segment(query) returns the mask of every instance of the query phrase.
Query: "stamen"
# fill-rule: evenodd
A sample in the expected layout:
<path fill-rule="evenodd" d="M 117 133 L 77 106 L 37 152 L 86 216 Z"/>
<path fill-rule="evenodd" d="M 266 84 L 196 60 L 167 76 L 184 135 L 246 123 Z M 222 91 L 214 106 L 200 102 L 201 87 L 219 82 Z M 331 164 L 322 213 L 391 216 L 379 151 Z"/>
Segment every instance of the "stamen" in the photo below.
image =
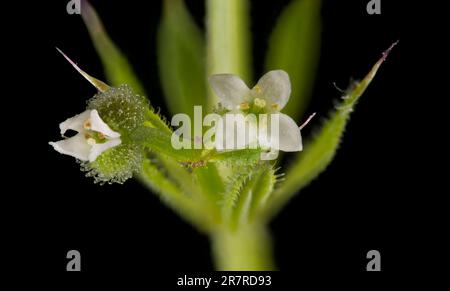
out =
<path fill-rule="evenodd" d="M 96 144 L 96 140 L 94 138 L 90 137 L 88 138 L 86 139 L 88 140 L 86 140 L 88 144 L 92 146 Z"/>
<path fill-rule="evenodd" d="M 257 94 L 261 93 L 262 90 L 260 86 L 259 85 L 255 85 L 253 88 Z"/>
<path fill-rule="evenodd" d="M 279 104 L 275 103 L 274 103 L 272 104 L 271 105 L 272 109 L 277 110 L 279 109 Z"/>
<path fill-rule="evenodd" d="M 91 129 L 91 120 L 89 119 L 87 119 L 83 124 L 84 129 L 88 129 L 87 130 Z"/>
<path fill-rule="evenodd" d="M 248 102 L 244 102 L 240 104 L 239 107 L 240 110 L 247 110 L 251 107 L 250 106 Z"/>
<path fill-rule="evenodd" d="M 315 112 L 308 117 L 308 119 L 298 128 L 301 130 L 307 125 L 316 114 Z"/>
<path fill-rule="evenodd" d="M 254 104 L 256 107 L 263 108 L 266 106 L 266 101 L 264 99 L 256 98 L 254 100 Z"/>

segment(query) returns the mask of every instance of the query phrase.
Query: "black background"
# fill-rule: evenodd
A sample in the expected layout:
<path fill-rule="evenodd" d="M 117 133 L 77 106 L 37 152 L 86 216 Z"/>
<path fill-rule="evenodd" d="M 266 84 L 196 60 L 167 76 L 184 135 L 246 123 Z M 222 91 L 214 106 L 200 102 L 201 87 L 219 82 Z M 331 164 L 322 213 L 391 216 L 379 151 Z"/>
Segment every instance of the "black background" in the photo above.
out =
<path fill-rule="evenodd" d="M 421 53 L 426 37 L 432 34 L 422 24 L 428 12 L 424 9 L 418 14 L 410 10 L 417 7 L 409 2 L 382 0 L 382 15 L 368 15 L 366 11 L 367 1 L 325 1 L 322 10 L 323 25 L 320 63 L 309 112 L 318 112 L 318 117 L 304 133 L 305 140 L 331 108 L 340 94 L 332 84 L 345 89 L 351 78 L 362 78 L 385 50 L 396 40 L 400 41 L 357 106 L 336 157 L 325 173 L 295 197 L 270 225 L 273 232 L 277 263 L 279 270 L 364 273 L 367 261 L 366 253 L 373 248 L 381 252 L 383 270 L 387 272 L 420 271 L 437 268 L 433 262 L 439 250 L 434 244 L 428 203 L 434 193 L 441 191 L 424 182 L 429 172 L 424 162 L 426 141 L 422 134 L 432 135 L 431 131 L 423 131 L 426 112 L 419 101 L 429 97 L 422 94 L 420 88 L 426 82 L 419 67 L 424 58 Z M 101 65 L 80 16 L 66 14 L 66 1 L 50 1 L 37 4 L 30 14 L 20 16 L 9 25 L 15 29 L 20 22 L 25 29 L 13 35 L 19 41 L 10 46 L 28 62 L 18 62 L 12 74 L 21 80 L 12 92 L 24 97 L 11 99 L 19 102 L 11 107 L 11 114 L 19 107 L 26 116 L 27 131 L 13 131 L 21 139 L 32 140 L 32 150 L 25 142 L 18 145 L 23 161 L 9 164 L 14 175 L 9 180 L 15 184 L 7 196 L 14 196 L 18 211 L 11 216 L 16 237 L 20 238 L 14 252 L 20 272 L 29 269 L 27 257 L 31 251 L 35 267 L 30 270 L 61 273 L 65 272 L 67 250 L 78 249 L 82 256 L 82 271 L 87 273 L 164 270 L 192 271 L 213 269 L 208 240 L 159 202 L 157 197 L 132 180 L 122 185 L 96 185 L 80 171 L 73 158 L 57 154 L 47 143 L 59 138 L 58 123 L 84 110 L 85 102 L 96 92 L 54 49 L 59 47 L 91 75 L 104 79 Z M 155 49 L 155 37 L 161 9 L 160 1 L 130 1 L 92 1 L 112 38 L 127 56 L 143 82 L 153 105 L 166 112 L 159 83 Z M 264 73 L 262 68 L 267 41 L 277 17 L 289 1 L 255 1 L 251 1 L 254 67 L 256 77 Z M 199 25 L 203 27 L 204 10 L 203 1 L 189 0 L 187 4 Z"/>

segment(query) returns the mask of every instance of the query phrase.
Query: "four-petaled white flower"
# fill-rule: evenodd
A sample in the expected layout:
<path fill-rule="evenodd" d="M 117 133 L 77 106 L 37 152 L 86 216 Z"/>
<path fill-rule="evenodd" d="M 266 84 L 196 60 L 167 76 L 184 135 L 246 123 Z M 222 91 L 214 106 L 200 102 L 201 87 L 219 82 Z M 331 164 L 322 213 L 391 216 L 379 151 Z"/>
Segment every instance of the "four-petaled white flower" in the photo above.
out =
<path fill-rule="evenodd" d="M 121 143 L 120 134 L 112 130 L 100 117 L 96 109 L 92 110 L 87 110 L 80 114 L 66 120 L 59 125 L 61 134 L 64 137 L 65 132 L 70 129 L 78 132 L 75 136 L 55 142 L 49 142 L 55 150 L 62 154 L 70 155 L 82 161 L 87 161 L 92 162 L 103 152 L 110 148 L 117 146 Z"/>
<path fill-rule="evenodd" d="M 231 74 L 217 74 L 209 77 L 209 83 L 219 98 L 221 104 L 233 113 L 239 112 L 256 113 L 277 114 L 279 119 L 278 140 L 273 146 L 267 145 L 264 146 L 287 152 L 302 151 L 302 140 L 299 128 L 293 119 L 285 114 L 279 112 L 286 104 L 289 99 L 291 91 L 291 86 L 288 74 L 282 70 L 273 70 L 262 76 L 256 85 L 251 90 L 238 76 Z M 263 143 L 267 140 L 272 142 L 272 138 L 269 136 Z"/>

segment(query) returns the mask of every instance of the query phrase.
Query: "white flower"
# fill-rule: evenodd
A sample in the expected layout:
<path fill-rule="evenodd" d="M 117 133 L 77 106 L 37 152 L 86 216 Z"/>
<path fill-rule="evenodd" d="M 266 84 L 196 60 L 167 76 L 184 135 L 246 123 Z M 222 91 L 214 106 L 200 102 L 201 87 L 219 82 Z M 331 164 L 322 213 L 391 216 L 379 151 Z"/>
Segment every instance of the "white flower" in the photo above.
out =
<path fill-rule="evenodd" d="M 277 114 L 279 119 L 279 131 L 278 142 L 274 143 L 271 148 L 287 152 L 302 151 L 302 140 L 299 128 L 293 119 L 285 114 L 279 112 L 286 104 L 289 99 L 291 91 L 291 86 L 288 74 L 282 70 L 269 71 L 269 72 L 262 76 L 256 85 L 251 89 L 237 76 L 232 74 L 217 74 L 209 77 L 209 82 L 224 107 L 232 112 L 262 113 L 271 114 Z M 269 141 L 273 140 L 269 135 L 268 138 Z M 261 140 L 259 144 L 265 144 Z"/>
<path fill-rule="evenodd" d="M 100 117 L 97 110 L 86 110 L 84 112 L 66 120 L 59 125 L 62 137 L 64 137 L 65 132 L 70 129 L 78 132 L 75 136 L 55 142 L 49 142 L 55 150 L 62 154 L 70 155 L 82 161 L 86 161 L 93 162 L 100 154 L 108 149 L 121 144 L 120 134 L 112 130 Z"/>

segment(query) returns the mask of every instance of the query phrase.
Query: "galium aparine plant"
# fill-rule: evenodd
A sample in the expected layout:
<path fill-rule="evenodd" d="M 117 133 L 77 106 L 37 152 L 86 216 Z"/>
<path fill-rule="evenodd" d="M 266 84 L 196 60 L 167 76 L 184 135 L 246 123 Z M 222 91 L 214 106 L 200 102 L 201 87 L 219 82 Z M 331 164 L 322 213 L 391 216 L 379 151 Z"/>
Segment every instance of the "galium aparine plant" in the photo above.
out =
<path fill-rule="evenodd" d="M 96 88 L 97 92 L 78 115 L 71 117 L 59 124 L 62 139 L 49 144 L 59 153 L 72 156 L 80 163 L 82 171 L 99 183 L 122 183 L 133 177 L 139 180 L 152 192 L 161 196 L 161 201 L 210 238 L 214 261 L 218 270 L 270 270 L 275 268 L 270 233 L 266 230 L 269 220 L 288 203 L 289 199 L 319 175 L 332 161 L 352 110 L 395 44 L 388 49 L 362 80 L 353 84 L 345 93 L 323 123 L 312 122 L 318 132 L 303 145 L 299 118 L 305 111 L 318 57 L 320 22 L 320 1 L 308 0 L 292 0 L 274 26 L 266 59 L 267 71 L 251 89 L 247 85 L 252 84 L 248 0 L 206 0 L 206 37 L 192 19 L 182 0 L 165 0 L 158 35 L 157 47 L 160 79 L 169 110 L 173 115 L 182 114 L 195 119 L 193 107 L 198 105 L 206 112 L 217 117 L 205 128 L 200 122 L 200 135 L 179 134 L 179 130 L 170 126 L 166 119 L 154 110 L 131 66 L 107 34 L 94 8 L 86 0 L 81 3 L 81 15 L 104 66 L 107 83 L 89 75 L 63 54 L 76 70 Z M 225 117 L 231 114 L 245 117 L 242 126 L 248 129 L 235 134 L 236 124 L 227 122 Z M 274 166 L 279 158 L 278 151 L 291 152 L 292 162 L 288 168 Z M 174 141 L 193 145 L 206 143 L 210 146 L 174 146 Z M 245 118 L 249 116 L 259 117 L 265 115 L 276 119 Z M 77 132 L 72 137 L 66 137 L 68 130 Z M 237 148 L 235 141 L 244 145 Z"/>

